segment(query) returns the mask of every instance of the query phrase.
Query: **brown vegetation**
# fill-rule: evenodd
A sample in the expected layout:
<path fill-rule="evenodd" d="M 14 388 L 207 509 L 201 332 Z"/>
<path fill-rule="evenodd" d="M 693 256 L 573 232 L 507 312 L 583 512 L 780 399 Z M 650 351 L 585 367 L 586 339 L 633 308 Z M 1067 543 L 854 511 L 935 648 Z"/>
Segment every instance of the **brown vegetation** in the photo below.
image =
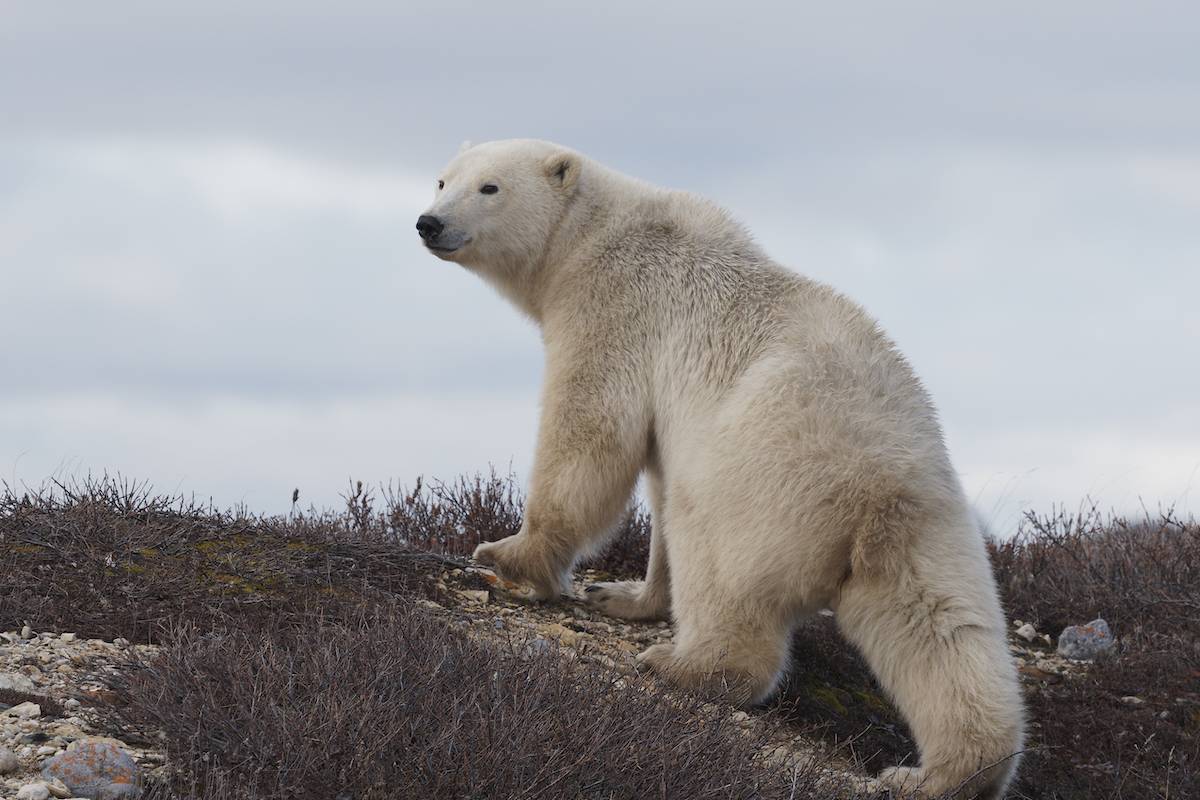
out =
<path fill-rule="evenodd" d="M 637 682 L 616 685 L 614 675 L 582 664 L 567 667 L 553 654 L 487 646 L 422 609 L 441 570 L 459 565 L 478 543 L 512 534 L 520 527 L 522 500 L 511 479 L 493 475 L 373 493 L 357 483 L 346 495 L 346 510 L 265 518 L 156 497 L 143 485 L 107 480 L 44 491 L 0 494 L 0 627 L 12 628 L 29 619 L 42 628 L 163 643 L 163 655 L 113 685 L 123 704 L 109 709 L 114 724 L 129 730 L 165 732 L 177 783 L 152 788 L 153 795 L 206 797 L 518 797 L 823 797 L 809 777 L 774 773 L 752 757 L 761 742 L 736 733 L 700 704 L 668 704 Z M 1034 798 L 1169 798 L 1200 795 L 1200 526 L 1168 515 L 1135 523 L 1092 515 L 1028 518 L 1016 538 L 992 545 L 993 560 L 1009 614 L 1057 636 L 1063 626 L 1104 616 L 1119 639 L 1117 653 L 1067 680 L 1031 680 L 1026 687 L 1032 723 L 1029 752 L 1012 796 Z M 916 756 L 907 733 L 855 652 L 838 638 L 830 619 L 804 626 L 796 639 L 796 669 L 771 711 L 781 725 L 832 744 L 870 770 Z M 636 576 L 644 569 L 650 520 L 635 509 L 619 527 L 608 550 L 588 565 L 617 577 Z"/>

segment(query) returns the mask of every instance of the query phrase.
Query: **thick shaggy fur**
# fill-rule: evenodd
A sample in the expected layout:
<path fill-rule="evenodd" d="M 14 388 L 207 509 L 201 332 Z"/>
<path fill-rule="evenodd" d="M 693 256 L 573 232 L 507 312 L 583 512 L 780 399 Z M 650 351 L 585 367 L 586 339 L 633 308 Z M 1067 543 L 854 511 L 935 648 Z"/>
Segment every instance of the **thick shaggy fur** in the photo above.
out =
<path fill-rule="evenodd" d="M 428 213 L 443 229 L 426 242 L 437 255 L 475 270 L 541 326 L 546 356 L 543 408 L 526 518 L 518 535 L 479 547 L 475 557 L 511 578 L 532 583 L 546 598 L 558 595 L 576 558 L 600 545 L 645 473 L 655 521 L 647 580 L 589 586 L 587 601 L 606 613 L 635 620 L 671 615 L 675 641 L 645 650 L 640 660 L 682 685 L 725 693 L 737 702 L 754 703 L 770 695 L 784 670 L 796 621 L 824 607 L 832 608 L 845 635 L 858 647 L 907 720 L 920 748 L 920 766 L 887 770 L 878 780 L 903 792 L 933 796 L 956 789 L 961 797 L 999 798 L 1014 771 L 1023 736 L 1022 706 L 998 598 L 979 531 L 951 466 L 932 404 L 904 358 L 862 309 L 829 288 L 777 266 L 724 211 L 693 195 L 650 187 L 551 143 L 517 139 L 466 148 L 440 175 L 444 185 Z"/>

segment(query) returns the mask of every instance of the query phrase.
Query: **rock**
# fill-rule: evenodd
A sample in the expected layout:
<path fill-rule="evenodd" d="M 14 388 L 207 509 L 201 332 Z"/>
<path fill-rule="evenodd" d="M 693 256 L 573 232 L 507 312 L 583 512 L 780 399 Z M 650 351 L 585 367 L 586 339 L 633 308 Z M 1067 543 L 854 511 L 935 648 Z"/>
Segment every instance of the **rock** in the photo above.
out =
<path fill-rule="evenodd" d="M 76 641 L 76 634 L 72 632 L 61 634 L 60 638 L 62 642 L 71 643 Z"/>
<path fill-rule="evenodd" d="M 489 593 L 485 590 L 460 590 L 456 593 L 465 599 L 469 602 L 484 604 L 489 603 Z"/>
<path fill-rule="evenodd" d="M 574 645 L 578 642 L 579 634 L 576 632 L 560 624 L 554 623 L 549 623 L 538 626 L 538 631 L 552 638 L 558 639 L 562 644 L 569 647 Z"/>
<path fill-rule="evenodd" d="M 1093 660 L 1103 653 L 1109 650 L 1116 644 L 1105 619 L 1098 618 L 1084 625 L 1066 627 L 1060 636 L 1057 650 L 1058 654 L 1066 658 L 1076 660 Z"/>
<path fill-rule="evenodd" d="M 3 714 L 24 720 L 29 720 L 37 718 L 41 716 L 41 709 L 39 705 L 31 702 L 24 702 L 13 707 L 3 712 Z"/>
<path fill-rule="evenodd" d="M 1144 704 L 1146 701 L 1142 698 L 1135 696 L 1124 696 L 1120 698 L 1122 703 L 1127 705 L 1136 706 Z"/>
<path fill-rule="evenodd" d="M 1028 642 L 1032 642 L 1038 635 L 1035 627 L 1031 624 L 1025 623 L 1016 630 L 1016 635 Z"/>
<path fill-rule="evenodd" d="M 119 637 L 113 640 L 113 645 L 119 648 L 128 648 L 130 644 L 129 640 Z"/>
<path fill-rule="evenodd" d="M 19 673 L 0 673 L 0 690 L 12 690 L 25 693 L 33 693 L 37 690 L 34 684 L 27 676 Z"/>
<path fill-rule="evenodd" d="M 40 782 L 27 784 L 19 789 L 16 795 L 17 800 L 47 800 L 50 795 L 49 789 L 45 783 Z"/>
<path fill-rule="evenodd" d="M 25 640 L 32 639 L 34 635 L 31 627 L 29 624 L 25 624 L 22 628 L 20 633 L 20 637 Z"/>
<path fill-rule="evenodd" d="M 16 755 L 10 750 L 0 746 L 0 775 L 15 772 L 20 769 L 20 764 Z"/>
<path fill-rule="evenodd" d="M 73 797 L 72 793 L 60 780 L 54 779 L 46 783 L 49 792 L 51 796 L 62 800 Z"/>
<path fill-rule="evenodd" d="M 55 755 L 59 749 L 53 746 L 47 745 L 43 745 L 36 750 L 36 755 L 40 758 Z"/>
<path fill-rule="evenodd" d="M 90 737 L 73 743 L 67 751 L 48 760 L 43 767 L 43 777 L 60 779 L 74 794 L 100 800 L 117 800 L 136 797 L 140 790 L 140 769 L 129 754 L 112 740 L 96 737 Z"/>

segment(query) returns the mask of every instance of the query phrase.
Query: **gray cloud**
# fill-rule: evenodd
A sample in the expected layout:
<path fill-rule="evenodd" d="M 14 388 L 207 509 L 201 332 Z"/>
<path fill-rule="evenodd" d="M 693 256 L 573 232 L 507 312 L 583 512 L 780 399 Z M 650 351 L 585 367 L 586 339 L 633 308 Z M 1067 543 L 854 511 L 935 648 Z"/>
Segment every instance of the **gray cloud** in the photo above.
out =
<path fill-rule="evenodd" d="M 703 192 L 733 209 L 779 260 L 848 291 L 882 320 L 934 391 L 969 490 L 1006 525 L 1021 504 L 1076 503 L 1085 492 L 1120 508 L 1187 499 L 1200 458 L 1200 425 L 1194 416 L 1200 324 L 1187 304 L 1200 293 L 1200 11 L 1186 3 L 1011 5 L 993 11 L 940 4 L 813 6 L 782 11 L 767 4 L 620 3 L 573 9 L 529 3 L 400 7 L 387 3 L 174 5 L 129 2 L 60 10 L 28 4 L 7 10 L 0 36 L 0 93 L 6 113 L 0 146 L 0 374 L 20 377 L 5 385 L 0 466 L 33 481 L 58 467 L 112 469 L 274 509 L 293 471 L 310 497 L 332 501 L 345 476 L 381 479 L 527 457 L 541 360 L 536 332 L 471 275 L 423 256 L 410 230 L 435 174 L 463 140 L 532 135 L 559 140 L 644 179 Z M 239 454 L 235 467 L 210 454 L 214 443 Z M 358 413 L 370 435 L 341 437 Z M 471 424 L 428 411 L 442 402 Z M 138 433 L 136 420 L 154 420 L 153 435 Z M 279 444 L 310 437 L 312 450 Z"/>

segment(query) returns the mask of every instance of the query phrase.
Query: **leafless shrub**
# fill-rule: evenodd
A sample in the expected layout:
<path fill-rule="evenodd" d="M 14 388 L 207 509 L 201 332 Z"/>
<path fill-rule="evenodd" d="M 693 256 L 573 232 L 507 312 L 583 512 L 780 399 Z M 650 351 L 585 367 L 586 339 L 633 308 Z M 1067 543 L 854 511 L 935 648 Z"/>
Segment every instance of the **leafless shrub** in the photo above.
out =
<path fill-rule="evenodd" d="M 1104 616 L 1119 639 L 1116 652 L 1090 668 L 1084 676 L 1055 683 L 1034 683 L 1027 689 L 1032 717 L 1031 752 L 1025 759 L 1017 788 L 1025 796 L 1071 798 L 1167 798 L 1200 796 L 1200 525 L 1168 512 L 1138 520 L 1106 518 L 1094 508 L 1076 514 L 1028 515 L 1016 538 L 991 545 L 994 566 L 1011 616 L 1034 622 L 1039 629 L 1057 636 L 1065 626 Z"/>
<path fill-rule="evenodd" d="M 193 625 L 176 626 L 167 636 L 162 656 L 113 680 L 111 687 L 120 700 L 112 711 L 125 731 L 165 731 L 169 762 L 180 766 L 172 787 L 158 787 L 156 795 L 234 798 L 543 798 L 762 798 L 815 797 L 812 775 L 792 776 L 765 768 L 757 756 L 765 741 L 745 734 L 722 712 L 693 703 L 671 703 L 650 692 L 639 681 L 565 662 L 555 651 L 530 652 L 517 641 L 497 650 L 485 646 L 415 606 L 394 605 L 361 610 L 335 623 L 310 614 L 267 629 L 203 631 Z"/>
<path fill-rule="evenodd" d="M 107 478 L 19 493 L 6 489 L 0 496 L 0 626 L 14 627 L 28 619 L 41 629 L 74 631 L 84 636 L 152 641 L 160 627 L 183 618 L 201 623 L 228 623 L 321 603 L 325 597 L 386 597 L 395 594 L 427 594 L 445 557 L 415 552 L 374 541 L 349 541 L 354 521 L 346 517 L 291 520 L 250 516 L 243 512 L 223 512 L 181 499 L 156 496 L 145 485 Z"/>
<path fill-rule="evenodd" d="M 39 705 L 42 715 L 49 717 L 58 717 L 66 715 L 64 707 L 54 699 L 41 694 L 31 693 L 10 689 L 0 689 L 0 706 L 14 706 L 28 702 Z"/>

